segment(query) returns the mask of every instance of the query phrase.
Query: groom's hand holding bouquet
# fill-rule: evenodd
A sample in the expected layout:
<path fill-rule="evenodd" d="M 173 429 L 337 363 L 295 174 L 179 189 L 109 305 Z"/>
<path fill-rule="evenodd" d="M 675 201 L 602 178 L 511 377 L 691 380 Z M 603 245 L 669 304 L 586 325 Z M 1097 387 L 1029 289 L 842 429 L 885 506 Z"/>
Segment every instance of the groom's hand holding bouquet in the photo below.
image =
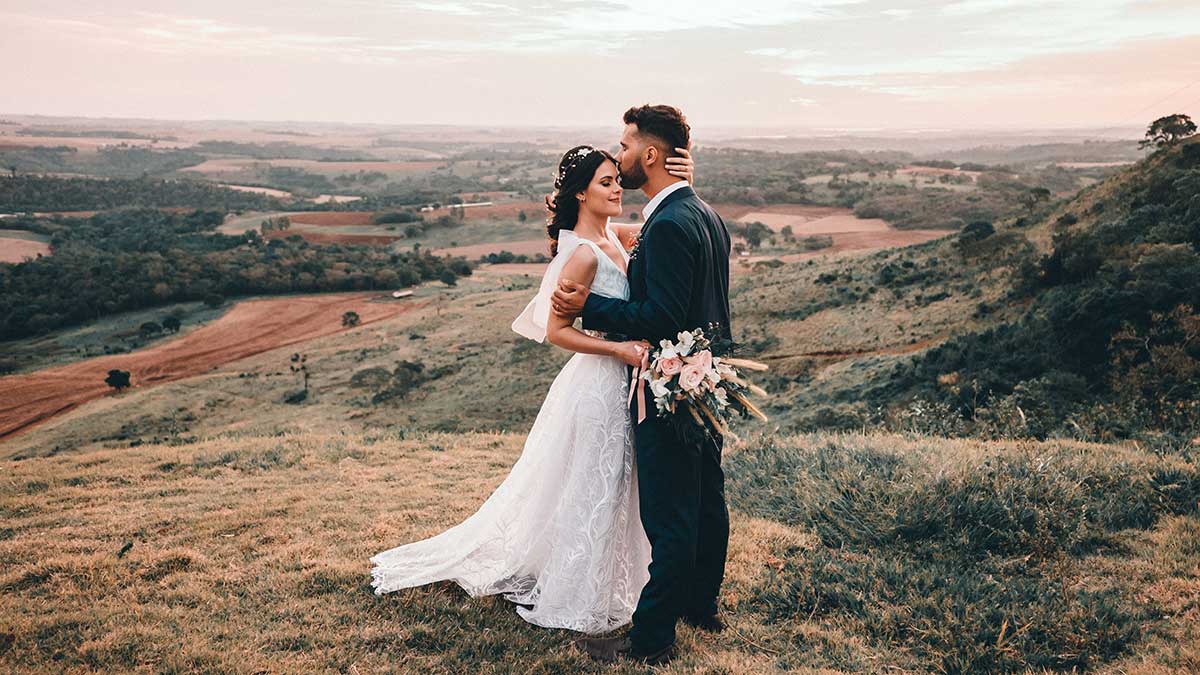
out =
<path fill-rule="evenodd" d="M 634 375 L 648 382 L 659 415 L 670 419 L 680 433 L 690 436 L 699 431 L 732 435 L 728 425 L 734 413 L 743 417 L 754 416 L 766 422 L 766 416 L 749 399 L 748 394 L 765 396 L 766 392 L 746 379 L 738 370 L 765 371 L 769 367 L 756 361 L 715 355 L 725 353 L 732 346 L 724 342 L 714 343 L 701 328 L 688 332 L 680 332 L 674 342 L 664 339 L 649 353 L 647 361 Z"/>

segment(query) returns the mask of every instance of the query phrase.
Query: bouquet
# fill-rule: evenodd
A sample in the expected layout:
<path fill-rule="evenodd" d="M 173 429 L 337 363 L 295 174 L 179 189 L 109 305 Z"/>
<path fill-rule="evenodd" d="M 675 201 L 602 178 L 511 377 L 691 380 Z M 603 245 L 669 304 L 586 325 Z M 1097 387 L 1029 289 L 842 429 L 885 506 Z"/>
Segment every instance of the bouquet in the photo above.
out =
<path fill-rule="evenodd" d="M 766 392 L 746 379 L 738 370 L 765 371 L 768 365 L 745 359 L 715 356 L 713 351 L 721 351 L 701 328 L 688 332 L 680 332 L 674 342 L 664 339 L 651 352 L 635 376 L 647 381 L 659 415 L 670 419 L 683 438 L 694 439 L 696 432 L 701 431 L 710 435 L 714 432 L 732 436 L 728 425 L 735 413 L 743 417 L 753 416 L 767 422 L 766 416 L 750 400 L 748 394 L 766 396 Z"/>

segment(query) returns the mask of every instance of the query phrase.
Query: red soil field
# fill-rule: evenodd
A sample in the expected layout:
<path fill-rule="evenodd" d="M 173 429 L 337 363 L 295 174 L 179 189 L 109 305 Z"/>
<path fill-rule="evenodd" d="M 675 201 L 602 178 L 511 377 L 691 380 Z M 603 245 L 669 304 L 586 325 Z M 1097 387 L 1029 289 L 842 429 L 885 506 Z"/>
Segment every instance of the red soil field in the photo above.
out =
<path fill-rule="evenodd" d="M 549 257 L 549 243 L 546 238 L 541 239 L 503 242 L 497 242 L 437 249 L 433 252 L 437 255 L 445 255 L 462 256 L 470 260 L 475 260 L 490 253 L 499 253 L 503 251 L 508 251 L 516 255 L 522 254 L 531 256 L 540 253 Z"/>
<path fill-rule="evenodd" d="M 544 202 L 528 201 L 515 201 L 496 204 L 490 206 L 470 207 L 463 209 L 464 219 L 466 220 L 490 218 L 494 217 L 498 219 L 516 218 L 519 212 L 523 210 L 530 222 L 545 218 L 547 214 Z M 425 212 L 421 214 L 429 218 L 435 218 L 442 215 L 451 215 L 451 209 L 444 207 L 430 212 Z M 457 218 L 457 208 L 453 212 Z"/>
<path fill-rule="evenodd" d="M 530 223 L 545 216 L 545 207 L 543 203 L 528 201 L 520 201 L 495 204 L 490 206 L 470 207 L 463 209 L 463 217 L 465 221 L 495 218 L 500 219 L 516 218 L 520 211 L 525 211 Z M 377 212 L 361 211 L 332 211 L 326 212 L 315 211 L 289 214 L 289 219 L 295 223 L 323 226 L 331 226 L 372 225 L 372 218 Z M 452 213 L 450 208 L 445 207 L 419 214 L 429 221 L 444 215 L 452 215 L 457 219 L 457 208 Z"/>
<path fill-rule="evenodd" d="M 130 353 L 100 357 L 25 374 L 0 377 L 0 440 L 11 437 L 57 415 L 112 392 L 104 380 L 109 369 L 129 370 L 133 387 L 143 387 L 199 375 L 227 363 L 270 350 L 342 331 L 341 317 L 345 311 L 356 311 L 360 317 L 360 326 L 393 317 L 419 306 L 411 301 L 370 301 L 381 296 L 376 293 L 341 293 L 273 298 L 240 302 L 218 320 L 156 346 Z"/>
<path fill-rule="evenodd" d="M 42 242 L 11 238 L 0 237 L 0 262 L 7 263 L 21 263 L 25 258 L 36 259 L 39 253 L 45 256 L 52 254 L 49 245 Z"/>
<path fill-rule="evenodd" d="M 295 230 L 272 230 L 263 235 L 266 240 L 283 239 L 295 234 L 299 235 L 307 242 L 315 244 L 346 243 L 351 244 L 387 245 L 404 237 L 400 236 L 345 234 Z"/>
<path fill-rule="evenodd" d="M 296 213 L 288 216 L 290 221 L 296 223 L 324 226 L 338 226 L 371 225 L 374 212 L 364 211 L 329 211 L 327 212 L 310 212 Z"/>

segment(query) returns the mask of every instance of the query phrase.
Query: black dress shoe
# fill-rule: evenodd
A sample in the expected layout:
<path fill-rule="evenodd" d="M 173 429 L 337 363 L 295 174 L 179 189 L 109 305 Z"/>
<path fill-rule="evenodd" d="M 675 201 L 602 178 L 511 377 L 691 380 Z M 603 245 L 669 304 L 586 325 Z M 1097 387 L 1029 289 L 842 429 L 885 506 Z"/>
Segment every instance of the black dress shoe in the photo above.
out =
<path fill-rule="evenodd" d="M 724 630 L 725 624 L 719 615 L 714 614 L 708 616 L 696 618 L 686 614 L 680 618 L 683 622 L 700 630 L 713 633 L 718 633 Z"/>
<path fill-rule="evenodd" d="M 578 639 L 572 642 L 573 646 L 588 655 L 591 659 L 602 662 L 611 663 L 622 659 L 634 661 L 649 665 L 661 665 L 669 662 L 674 655 L 674 643 L 654 652 L 644 653 L 635 651 L 630 640 L 625 637 L 589 637 Z"/>

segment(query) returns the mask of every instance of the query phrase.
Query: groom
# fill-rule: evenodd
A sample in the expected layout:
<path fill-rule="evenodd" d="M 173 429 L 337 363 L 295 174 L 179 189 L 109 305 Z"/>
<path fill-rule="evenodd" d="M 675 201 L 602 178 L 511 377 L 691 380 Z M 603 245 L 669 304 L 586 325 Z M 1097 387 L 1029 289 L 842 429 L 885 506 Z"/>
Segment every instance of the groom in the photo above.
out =
<path fill-rule="evenodd" d="M 556 313 L 571 318 L 582 315 L 584 328 L 648 340 L 653 344 L 699 327 L 708 331 L 714 323 L 720 336 L 730 338 L 728 280 L 730 236 L 720 217 L 683 180 L 669 174 L 664 160 L 677 148 L 690 148 L 690 128 L 681 110 L 663 104 L 628 109 L 617 158 L 622 187 L 642 190 L 650 200 L 643 210 L 644 226 L 628 267 L 630 299 L 626 301 L 588 294 L 588 288 L 568 280 L 561 281 L 552 301 Z M 575 643 L 595 660 L 608 661 L 625 658 L 653 664 L 667 662 L 673 655 L 677 619 L 712 632 L 723 629 L 716 600 L 724 572 L 728 537 L 728 520 L 721 463 L 722 438 L 689 444 L 678 439 L 669 421 L 652 414 L 634 429 L 641 519 L 652 549 L 649 580 L 640 596 L 628 637 L 583 638 Z"/>

